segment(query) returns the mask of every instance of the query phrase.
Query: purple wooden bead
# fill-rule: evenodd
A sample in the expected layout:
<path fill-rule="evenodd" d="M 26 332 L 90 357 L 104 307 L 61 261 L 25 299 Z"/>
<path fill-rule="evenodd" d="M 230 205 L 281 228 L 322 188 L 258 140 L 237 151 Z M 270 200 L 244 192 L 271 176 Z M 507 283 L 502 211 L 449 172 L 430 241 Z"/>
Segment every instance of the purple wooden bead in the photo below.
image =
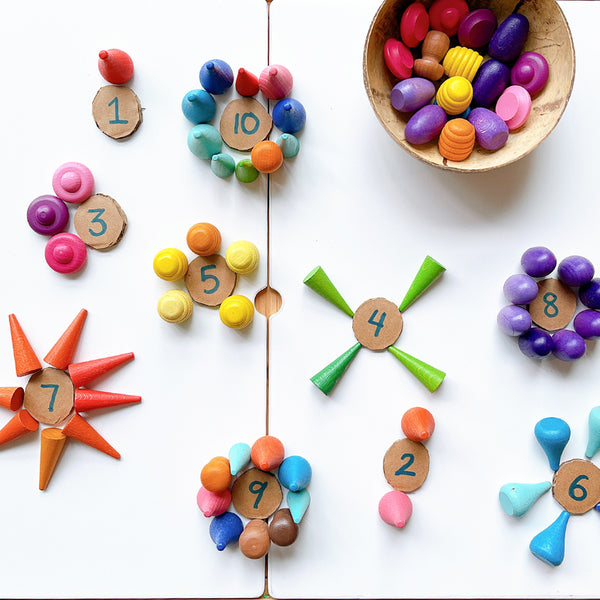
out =
<path fill-rule="evenodd" d="M 600 312 L 593 310 L 584 310 L 576 315 L 573 324 L 575 331 L 582 337 L 586 339 L 600 338 Z"/>
<path fill-rule="evenodd" d="M 504 333 L 511 336 L 517 336 L 526 332 L 531 328 L 532 320 L 529 312 L 520 306 L 513 305 L 509 305 L 502 308 L 498 314 L 497 319 L 498 324 L 503 332 Z"/>
<path fill-rule="evenodd" d="M 68 208 L 64 202 L 55 196 L 49 195 L 43 195 L 33 200 L 29 206 L 27 212 L 27 220 L 32 229 L 38 233 L 52 236 L 63 231 L 67 224 L 69 219 L 69 213 Z"/>
<path fill-rule="evenodd" d="M 546 59 L 540 54 L 536 52 L 525 52 L 517 59 L 510 72 L 510 77 L 512 85 L 519 85 L 523 87 L 533 96 L 543 89 L 549 76 L 549 68 Z"/>
<path fill-rule="evenodd" d="M 479 107 L 472 110 L 466 119 L 474 126 L 477 143 L 486 150 L 497 150 L 506 144 L 509 136 L 509 130 L 507 124 L 493 111 L 486 108 Z"/>
<path fill-rule="evenodd" d="M 579 359 L 585 354 L 586 348 L 585 341 L 581 335 L 576 332 L 571 330 L 564 329 L 558 331 L 553 334 L 553 341 L 554 347 L 552 352 L 554 356 L 563 361 L 573 361 Z"/>
<path fill-rule="evenodd" d="M 490 41 L 488 49 L 489 56 L 503 62 L 512 62 L 519 56 L 526 42 L 529 31 L 529 22 L 526 16 L 517 13 L 513 13 L 508 16 L 499 26 Z"/>
<path fill-rule="evenodd" d="M 600 309 L 600 279 L 591 279 L 590 282 L 580 287 L 579 292 L 579 297 L 582 303 L 587 307 L 593 309 Z"/>
<path fill-rule="evenodd" d="M 594 275 L 594 268 L 590 261 L 581 256 L 574 255 L 566 258 L 561 261 L 558 267 L 558 278 L 566 285 L 574 287 L 581 286 L 591 281 Z"/>
<path fill-rule="evenodd" d="M 423 144 L 431 141 L 437 137 L 448 120 L 445 112 L 440 106 L 434 105 L 426 105 L 413 114 L 407 123 L 405 129 L 405 137 L 408 142 L 415 145 Z"/>
<path fill-rule="evenodd" d="M 518 344 L 519 348 L 523 354 L 531 358 L 543 358 L 552 352 L 553 346 L 552 336 L 547 332 L 538 328 L 531 328 L 529 331 L 520 336 L 519 335 Z"/>
<path fill-rule="evenodd" d="M 507 86 L 510 80 L 510 71 L 508 67 L 502 63 L 494 59 L 490 59 L 481 65 L 473 82 L 473 103 L 478 106 L 486 107 L 492 105 L 502 93 Z"/>
<path fill-rule="evenodd" d="M 497 18 L 491 9 L 481 8 L 472 11 L 464 18 L 459 27 L 458 32 L 459 45 L 475 49 L 485 46 L 491 39 L 497 26 Z"/>
<path fill-rule="evenodd" d="M 403 112 L 412 112 L 424 106 L 430 102 L 435 94 L 435 85 L 430 80 L 419 77 L 413 77 L 402 80 L 392 88 L 390 97 L 392 105 L 396 110 Z"/>
<path fill-rule="evenodd" d="M 512 302 L 514 304 L 523 305 L 532 302 L 536 297 L 538 293 L 538 287 L 536 281 L 528 275 L 524 274 L 516 274 L 510 276 L 505 282 L 503 288 L 504 294 L 508 301 Z"/>
<path fill-rule="evenodd" d="M 547 248 L 539 246 L 530 248 L 524 252 L 521 258 L 521 264 L 525 272 L 532 277 L 544 277 L 550 274 L 555 269 L 557 262 L 555 255 Z"/>

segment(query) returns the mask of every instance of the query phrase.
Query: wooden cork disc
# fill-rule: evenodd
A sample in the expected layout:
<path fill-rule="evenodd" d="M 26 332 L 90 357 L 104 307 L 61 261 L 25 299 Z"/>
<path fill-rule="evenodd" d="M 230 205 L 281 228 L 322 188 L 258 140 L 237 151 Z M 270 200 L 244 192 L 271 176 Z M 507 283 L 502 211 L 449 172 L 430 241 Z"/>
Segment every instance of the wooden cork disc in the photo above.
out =
<path fill-rule="evenodd" d="M 132 135 L 138 128 L 142 121 L 142 108 L 138 97 L 129 87 L 109 85 L 101 88 L 97 93 L 92 104 L 92 111 L 95 122 L 99 129 L 108 136 L 114 139 L 123 139 Z"/>
<path fill-rule="evenodd" d="M 352 325 L 355 337 L 362 345 L 372 350 L 382 350 L 388 348 L 398 339 L 403 327 L 403 318 L 397 306 L 384 298 L 374 298 L 366 301 L 358 307 L 354 315 Z"/>
<path fill-rule="evenodd" d="M 550 331 L 555 331 L 563 328 L 567 326 L 573 317 L 577 306 L 577 299 L 573 291 L 567 286 L 558 280 L 553 278 L 548 278 L 538 282 L 538 293 L 536 297 L 530 304 L 528 309 L 531 315 L 533 322 L 543 329 Z"/>
<path fill-rule="evenodd" d="M 74 226 L 79 236 L 87 246 L 97 249 L 107 249 L 116 246 L 122 238 L 126 230 L 127 220 L 125 213 L 114 199 L 104 194 L 95 194 L 79 205 L 74 217 Z"/>
<path fill-rule="evenodd" d="M 568 512 L 576 515 L 583 514 L 596 506 L 600 501 L 600 469 L 591 462 L 579 459 L 574 459 L 561 464 L 553 479 L 552 492 L 555 498 L 563 507 Z"/>
<path fill-rule="evenodd" d="M 259 142 L 265 140 L 272 128 L 272 119 L 261 103 L 252 98 L 242 98 L 231 101 L 224 109 L 220 122 L 220 132 L 224 142 L 231 148 L 242 151 L 250 150 Z"/>
<path fill-rule="evenodd" d="M 394 489 L 407 493 L 411 492 L 421 487 L 427 477 L 429 470 L 429 454 L 426 448 L 420 443 L 404 438 L 393 443 L 384 456 L 383 467 L 385 477 L 388 482 Z"/>
<path fill-rule="evenodd" d="M 230 270 L 224 258 L 217 254 L 209 256 L 199 256 L 190 262 L 185 277 L 185 283 L 189 293 L 193 300 L 200 304 L 210 306 L 219 306 L 223 300 L 231 295 L 235 287 L 237 279 L 237 274 Z"/>
<path fill-rule="evenodd" d="M 232 489 L 232 499 L 235 509 L 242 515 L 250 519 L 266 519 L 279 508 L 283 498 L 281 487 L 276 477 L 270 473 L 253 468 L 242 474 L 234 483 Z"/>
<path fill-rule="evenodd" d="M 55 368 L 46 368 L 31 376 L 25 389 L 23 406 L 31 415 L 35 419 L 39 422 L 50 425 L 58 424 L 70 414 L 74 405 L 74 386 L 66 372 Z"/>

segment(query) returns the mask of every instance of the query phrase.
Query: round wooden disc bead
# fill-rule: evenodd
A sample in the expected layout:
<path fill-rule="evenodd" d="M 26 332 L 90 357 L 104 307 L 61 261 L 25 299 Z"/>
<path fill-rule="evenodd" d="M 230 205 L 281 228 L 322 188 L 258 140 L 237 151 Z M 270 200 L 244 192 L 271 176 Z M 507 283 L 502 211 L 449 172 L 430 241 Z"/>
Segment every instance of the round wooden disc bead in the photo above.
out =
<path fill-rule="evenodd" d="M 566 327 L 573 317 L 575 313 L 577 302 L 577 298 L 571 289 L 558 280 L 553 278 L 548 278 L 538 282 L 538 293 L 536 297 L 529 305 L 529 310 L 533 322 L 540 327 L 549 331 L 555 331 Z"/>
<path fill-rule="evenodd" d="M 63 421 L 72 411 L 74 404 L 74 387 L 72 381 L 65 371 L 50 367 L 42 370 L 32 375 L 25 389 L 24 396 L 24 408 L 39 422 L 50 425 L 54 425 Z"/>
<path fill-rule="evenodd" d="M 227 249 L 225 258 L 229 268 L 236 273 L 241 274 L 248 274 L 256 270 L 259 262 L 259 253 L 257 247 L 251 242 L 244 240 L 239 240 L 229 245 Z"/>
<path fill-rule="evenodd" d="M 251 159 L 252 163 L 259 172 L 268 174 L 273 173 L 279 169 L 283 162 L 283 156 L 281 148 L 275 142 L 268 140 L 263 140 L 265 141 L 258 142 L 251 151 Z"/>
<path fill-rule="evenodd" d="M 217 253 L 220 248 L 222 239 L 220 232 L 217 227 L 210 223 L 201 222 L 193 225 L 188 231 L 186 238 L 187 244 L 191 251 L 200 256 L 209 256 Z"/>
<path fill-rule="evenodd" d="M 174 248 L 165 248 L 157 253 L 153 261 L 153 268 L 157 276 L 167 281 L 176 281 L 184 277 L 188 269 L 188 263 L 186 255 L 178 249 Z"/>
<path fill-rule="evenodd" d="M 191 298 L 187 293 L 182 290 L 176 289 L 172 289 L 162 294 L 158 301 L 157 308 L 159 314 L 162 319 L 170 323 L 181 323 L 187 320 L 192 315 L 193 309 L 193 303 Z"/>
<path fill-rule="evenodd" d="M 553 479 L 552 492 L 555 498 L 569 513 L 577 515 L 583 514 L 596 506 L 600 501 L 600 469 L 591 462 L 579 459 L 574 459 L 561 464 Z"/>
<path fill-rule="evenodd" d="M 266 138 L 272 128 L 272 118 L 260 102 L 252 98 L 242 98 L 231 101 L 225 108 L 220 119 L 220 134 L 226 144 L 233 149 L 244 151 L 251 149 L 259 142 Z"/>
<path fill-rule="evenodd" d="M 45 235 L 54 235 L 63 231 L 68 224 L 69 216 L 69 212 L 67 207 L 63 201 L 54 196 L 48 195 L 44 195 L 33 200 L 30 204 L 27 210 L 27 220 L 32 229 L 38 233 Z"/>
<path fill-rule="evenodd" d="M 383 467 L 385 477 L 388 482 L 394 489 L 408 493 L 418 489 L 424 482 L 427 477 L 429 470 L 429 454 L 426 448 L 420 443 L 405 438 L 396 441 L 388 450 L 384 456 Z"/>
<path fill-rule="evenodd" d="M 117 245 L 124 235 L 127 225 L 127 219 L 125 213 L 117 202 L 109 196 L 104 194 L 95 194 L 82 203 L 74 214 L 74 225 L 77 232 L 85 244 L 98 250 L 111 248 Z"/>
<path fill-rule="evenodd" d="M 429 16 L 425 7 L 421 2 L 412 2 L 404 11 L 401 18 L 400 27 L 401 38 L 404 44 L 410 48 L 415 48 L 425 37 L 429 29 Z"/>
<path fill-rule="evenodd" d="M 185 278 L 185 283 L 189 293 L 193 300 L 200 304 L 208 306 L 219 306 L 224 299 L 231 295 L 236 285 L 237 275 L 230 269 L 222 256 L 216 254 L 209 256 L 199 256 L 190 263 Z"/>
<path fill-rule="evenodd" d="M 398 339 L 403 327 L 402 315 L 395 304 L 383 298 L 375 298 L 362 303 L 354 314 L 352 325 L 355 337 L 362 345 L 372 350 L 382 350 L 388 348 Z"/>
<path fill-rule="evenodd" d="M 254 313 L 254 307 L 252 303 L 246 296 L 235 294 L 224 299 L 219 308 L 219 315 L 223 323 L 227 326 L 234 329 L 241 329 L 246 327 L 253 321 Z"/>
<path fill-rule="evenodd" d="M 232 489 L 232 499 L 235 509 L 242 515 L 250 519 L 265 519 L 274 513 L 280 505 L 283 498 L 282 490 L 276 477 L 270 473 L 253 468 L 242 474 L 234 483 Z"/>
<path fill-rule="evenodd" d="M 65 232 L 57 234 L 51 238 L 46 245 L 45 252 L 45 258 L 49 266 L 54 270 L 61 273 L 73 273 L 79 271 L 84 265 L 86 260 L 87 254 L 86 246 L 83 242 L 77 235 Z"/>
<path fill-rule="evenodd" d="M 94 187 L 94 178 L 90 170 L 83 164 L 76 162 L 69 162 L 63 164 L 54 172 L 52 180 L 52 186 L 57 197 L 66 202 L 73 203 L 79 203 L 84 201 L 92 195 Z"/>
<path fill-rule="evenodd" d="M 384 60 L 387 67 L 392 74 L 399 79 L 405 79 L 411 76 L 413 69 L 414 61 L 412 53 L 408 47 L 398 40 L 391 38 L 384 43 Z"/>
<path fill-rule="evenodd" d="M 129 87 L 109 85 L 101 88 L 97 93 L 92 103 L 92 113 L 97 126 L 105 135 L 114 139 L 123 139 L 132 135 L 139 127 L 142 122 L 142 110 L 140 101 L 136 94 Z"/>

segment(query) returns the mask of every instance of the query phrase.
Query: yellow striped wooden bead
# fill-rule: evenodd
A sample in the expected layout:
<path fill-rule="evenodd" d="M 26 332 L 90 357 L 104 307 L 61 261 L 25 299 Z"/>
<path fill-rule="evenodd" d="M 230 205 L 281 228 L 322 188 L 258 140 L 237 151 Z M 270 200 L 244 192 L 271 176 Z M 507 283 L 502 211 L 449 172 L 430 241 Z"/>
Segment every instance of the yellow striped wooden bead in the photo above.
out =
<path fill-rule="evenodd" d="M 471 84 L 465 77 L 455 76 L 449 78 L 442 83 L 439 88 L 436 97 L 437 104 L 449 115 L 457 115 L 463 113 L 471 103 L 473 96 L 473 89 Z"/>
<path fill-rule="evenodd" d="M 180 323 L 186 321 L 191 315 L 193 311 L 193 303 L 191 297 L 185 292 L 178 289 L 166 291 L 159 299 L 157 307 L 160 317 L 164 320 L 170 323 Z"/>
<path fill-rule="evenodd" d="M 188 268 L 188 263 L 187 258 L 183 252 L 175 248 L 166 248 L 157 253 L 153 262 L 153 267 L 156 274 L 161 278 L 168 281 L 175 281 L 184 277 Z"/>
<path fill-rule="evenodd" d="M 460 76 L 465 78 L 471 83 L 484 58 L 476 51 L 465 47 L 457 46 L 450 49 L 444 58 L 442 63 L 447 77 Z"/>
<path fill-rule="evenodd" d="M 243 295 L 235 294 L 225 299 L 221 304 L 219 310 L 219 314 L 222 321 L 226 326 L 235 329 L 241 329 L 247 326 L 253 321 L 254 313 L 254 307 L 251 301 Z"/>
<path fill-rule="evenodd" d="M 225 258 L 229 268 L 236 273 L 241 274 L 248 274 L 252 272 L 257 268 L 259 260 L 259 253 L 257 247 L 251 242 L 242 240 L 232 243 L 227 249 Z"/>

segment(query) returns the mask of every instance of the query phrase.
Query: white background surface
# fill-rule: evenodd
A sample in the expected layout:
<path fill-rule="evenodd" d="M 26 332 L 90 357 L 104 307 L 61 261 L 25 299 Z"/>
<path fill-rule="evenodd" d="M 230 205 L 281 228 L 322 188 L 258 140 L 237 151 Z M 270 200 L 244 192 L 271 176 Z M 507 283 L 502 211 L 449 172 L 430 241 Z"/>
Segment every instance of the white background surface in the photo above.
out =
<path fill-rule="evenodd" d="M 519 522 L 503 515 L 496 494 L 504 482 L 549 480 L 551 473 L 532 433 L 535 422 L 549 415 L 565 418 L 574 432 L 564 458 L 584 456 L 588 410 L 597 404 L 598 349 L 592 341 L 588 355 L 574 364 L 529 361 L 494 325 L 506 276 L 518 271 L 520 254 L 531 245 L 547 244 L 559 258 L 580 253 L 600 267 L 596 194 L 597 71 L 596 2 L 562 2 L 575 39 L 577 71 L 572 98 L 558 127 L 534 154 L 498 172 L 466 176 L 435 170 L 412 159 L 388 137 L 371 110 L 362 83 L 363 41 L 379 0 L 346 3 L 305 0 L 274 0 L 271 6 L 271 62 L 288 65 L 295 77 L 293 94 L 308 109 L 300 154 L 271 178 L 271 284 L 283 294 L 283 309 L 271 321 L 270 432 L 313 463 L 312 502 L 294 546 L 269 552 L 270 593 L 276 597 L 598 597 L 595 548 L 600 522 L 596 512 L 570 519 L 564 565 L 553 570 L 531 557 L 528 541 L 558 516 L 559 506 L 548 494 Z M 236 548 L 216 553 L 195 502 L 201 466 L 239 441 L 253 442 L 265 429 L 265 321 L 259 316 L 243 334 L 224 328 L 215 310 L 196 305 L 190 325 L 172 327 L 158 319 L 155 302 L 169 286 L 152 273 L 151 257 L 166 245 L 185 249 L 185 232 L 196 221 L 211 221 L 221 229 L 225 245 L 240 238 L 255 241 L 263 256 L 259 272 L 237 287 L 251 297 L 266 284 L 266 178 L 248 186 L 218 179 L 186 149 L 188 125 L 178 109 L 184 93 L 198 86 L 197 74 L 203 61 L 218 57 L 258 73 L 267 62 L 266 5 L 260 0 L 181 4 L 160 9 L 138 1 L 88 13 L 81 3 L 62 1 L 55 3 L 13 4 L 0 25 L 0 53 L 6 93 L 1 98 L 4 211 L 0 232 L 4 285 L 0 310 L 16 314 L 41 359 L 82 306 L 90 312 L 75 359 L 80 361 L 134 350 L 137 359 L 100 381 L 97 388 L 142 395 L 142 405 L 90 414 L 90 423 L 123 454 L 119 462 L 75 442 L 69 444 L 46 493 L 37 491 L 39 439 L 33 435 L 0 450 L 0 528 L 4 545 L 0 567 L 0 597 L 250 597 L 262 594 L 265 562 L 245 559 Z M 120 246 L 109 252 L 89 251 L 86 270 L 71 278 L 53 273 L 42 260 L 45 239 L 28 229 L 25 207 L 35 196 L 50 193 L 52 172 L 69 159 L 86 163 L 96 176 L 96 190 L 114 196 L 129 216 L 129 228 Z M 441 281 L 407 310 L 399 347 L 448 373 L 440 389 L 432 396 L 389 354 L 362 349 L 330 397 L 323 396 L 308 379 L 354 342 L 349 319 L 300 283 L 309 270 L 321 263 L 352 308 L 377 295 L 399 303 L 426 253 L 448 268 Z M 386 449 L 401 436 L 401 414 L 416 404 L 433 411 L 438 426 L 428 445 L 432 468 L 424 486 L 413 494 L 414 516 L 404 531 L 386 526 L 377 516 L 378 499 L 390 489 L 380 469 Z M 98 49 L 117 46 L 131 53 L 137 72 L 131 84 L 144 105 L 144 123 L 131 140 L 118 144 L 95 129 L 90 102 L 103 82 L 95 66 Z M 15 376 L 7 320 L 0 355 L 2 386 L 25 384 Z"/>

